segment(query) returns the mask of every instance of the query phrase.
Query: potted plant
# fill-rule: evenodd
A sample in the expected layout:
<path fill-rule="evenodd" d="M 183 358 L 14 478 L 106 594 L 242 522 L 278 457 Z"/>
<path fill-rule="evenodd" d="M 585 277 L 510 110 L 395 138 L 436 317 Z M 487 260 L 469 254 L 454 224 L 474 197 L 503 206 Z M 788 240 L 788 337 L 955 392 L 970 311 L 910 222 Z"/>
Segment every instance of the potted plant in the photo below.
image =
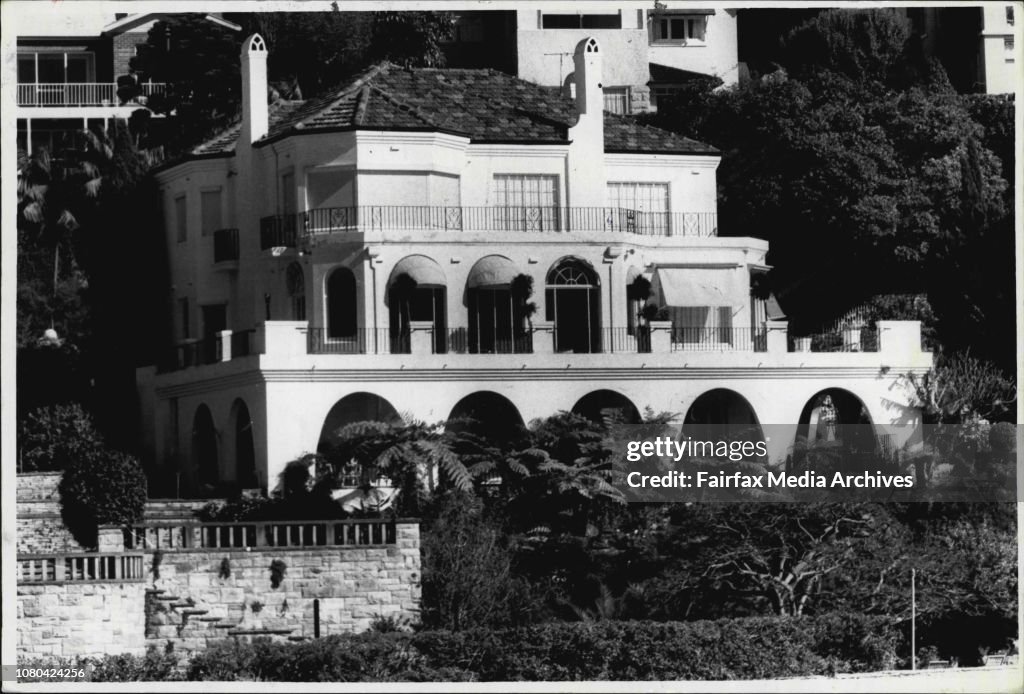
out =
<path fill-rule="evenodd" d="M 527 339 L 533 329 L 532 318 L 538 308 L 535 302 L 529 301 L 533 293 L 533 276 L 526 274 L 518 274 L 511 280 L 510 287 L 516 319 L 516 334 L 514 338 L 516 343 Z M 517 349 L 515 351 L 527 351 Z"/>
<path fill-rule="evenodd" d="M 638 326 L 637 333 L 638 351 L 643 352 L 650 352 L 651 348 L 650 325 L 650 321 L 655 320 L 659 314 L 660 308 L 654 304 L 647 303 L 640 308 L 638 316 L 640 322 Z"/>

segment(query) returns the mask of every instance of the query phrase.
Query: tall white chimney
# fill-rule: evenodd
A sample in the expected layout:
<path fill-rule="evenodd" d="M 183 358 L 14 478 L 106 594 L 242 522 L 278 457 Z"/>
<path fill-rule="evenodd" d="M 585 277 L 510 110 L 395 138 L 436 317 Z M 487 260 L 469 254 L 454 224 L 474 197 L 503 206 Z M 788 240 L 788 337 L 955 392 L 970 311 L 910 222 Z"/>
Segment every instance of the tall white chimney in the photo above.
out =
<path fill-rule="evenodd" d="M 268 134 L 269 124 L 267 96 L 267 49 L 264 39 L 258 34 L 253 34 L 247 38 L 242 47 L 241 54 L 242 98 L 242 125 L 240 139 L 244 144 L 251 144 Z"/>
<path fill-rule="evenodd" d="M 577 110 L 582 114 L 593 114 L 600 117 L 603 111 L 602 56 L 599 45 L 595 38 L 588 37 L 577 44 L 574 54 L 574 63 L 575 99 Z"/>
<path fill-rule="evenodd" d="M 572 143 L 569 153 L 568 205 L 582 207 L 601 207 L 605 205 L 607 184 L 604 162 L 604 106 L 602 82 L 602 52 L 596 39 L 589 37 L 578 42 L 574 54 L 575 107 L 579 114 L 576 124 L 569 128 L 568 136 Z"/>

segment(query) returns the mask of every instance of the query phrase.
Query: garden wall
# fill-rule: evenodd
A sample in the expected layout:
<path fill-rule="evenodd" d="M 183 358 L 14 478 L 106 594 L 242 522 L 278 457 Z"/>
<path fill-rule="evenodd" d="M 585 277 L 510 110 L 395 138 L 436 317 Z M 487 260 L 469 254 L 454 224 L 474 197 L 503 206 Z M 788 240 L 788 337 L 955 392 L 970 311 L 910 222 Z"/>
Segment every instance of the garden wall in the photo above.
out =
<path fill-rule="evenodd" d="M 64 526 L 61 519 L 58 487 L 62 473 L 57 472 L 18 473 L 16 490 L 17 553 L 22 554 L 33 554 L 79 552 L 84 550 Z"/>
<path fill-rule="evenodd" d="M 392 546 L 362 547 L 269 548 L 173 550 L 147 553 L 147 571 L 156 566 L 155 589 L 147 594 L 146 642 L 164 649 L 169 642 L 182 655 L 204 649 L 211 641 L 229 637 L 273 636 L 300 641 L 314 636 L 314 611 L 319 608 L 320 635 L 365 631 L 377 617 L 418 620 L 420 597 L 420 568 L 419 529 L 417 523 L 398 523 L 395 542 Z M 276 588 L 272 582 L 272 565 L 278 561 L 283 572 Z"/>
<path fill-rule="evenodd" d="M 101 582 L 61 582 L 38 584 L 19 584 L 17 588 L 17 653 L 19 658 L 89 656 L 126 653 L 141 654 L 145 652 L 145 584 L 142 580 Z"/>

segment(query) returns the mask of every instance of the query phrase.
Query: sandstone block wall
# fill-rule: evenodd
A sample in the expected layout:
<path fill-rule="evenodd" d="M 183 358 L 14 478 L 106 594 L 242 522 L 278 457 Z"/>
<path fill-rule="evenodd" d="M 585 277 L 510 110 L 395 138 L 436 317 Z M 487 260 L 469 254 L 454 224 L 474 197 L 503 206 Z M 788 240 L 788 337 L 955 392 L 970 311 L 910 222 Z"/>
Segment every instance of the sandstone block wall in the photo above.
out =
<path fill-rule="evenodd" d="M 145 653 L 145 584 L 140 581 L 118 581 L 112 582 L 25 584 L 17 586 L 17 652 L 19 658 L 92 656 L 126 653 L 138 655 Z"/>
<path fill-rule="evenodd" d="M 418 621 L 420 601 L 420 548 L 418 524 L 408 523 L 397 525 L 397 544 L 389 547 L 349 547 L 297 549 L 208 550 L 174 551 L 147 554 L 148 570 L 156 560 L 158 577 L 152 582 L 157 590 L 150 593 L 147 611 L 146 642 L 162 649 L 169 643 L 181 656 L 205 648 L 210 642 L 227 637 L 267 635 L 296 640 L 314 637 L 314 601 L 319 601 L 320 635 L 364 631 L 380 616 Z M 283 562 L 286 570 L 277 589 L 271 585 L 271 565 L 276 559 Z"/>
<path fill-rule="evenodd" d="M 22 473 L 17 476 L 16 507 L 17 537 L 17 552 L 39 554 L 73 552 L 81 552 L 83 549 L 64 526 L 61 519 L 58 486 L 62 475 L 58 471 L 44 473 Z"/>

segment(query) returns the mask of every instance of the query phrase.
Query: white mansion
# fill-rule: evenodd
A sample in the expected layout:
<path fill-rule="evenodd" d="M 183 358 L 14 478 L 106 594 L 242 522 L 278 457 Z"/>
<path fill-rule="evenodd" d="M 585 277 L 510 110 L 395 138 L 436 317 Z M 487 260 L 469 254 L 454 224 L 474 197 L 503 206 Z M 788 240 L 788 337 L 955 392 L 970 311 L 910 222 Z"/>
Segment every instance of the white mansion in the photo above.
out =
<path fill-rule="evenodd" d="M 710 146 L 603 111 L 601 43 L 590 37 L 578 42 L 573 59 L 574 97 L 491 70 L 407 69 L 381 64 L 325 96 L 301 102 L 265 103 L 267 46 L 257 34 L 242 46 L 243 116 L 240 125 L 195 149 L 189 158 L 158 171 L 176 311 L 174 357 L 137 373 L 148 454 L 166 471 L 180 475 L 183 488 L 227 482 L 272 488 L 282 467 L 349 421 L 475 418 L 494 435 L 535 418 L 570 409 L 590 416 L 612 406 L 633 417 L 648 407 L 702 421 L 786 424 L 794 436 L 769 444 L 773 458 L 784 458 L 800 426 L 812 425 L 825 402 L 845 421 L 887 424 L 915 417 L 899 376 L 931 367 L 916 322 L 879 321 L 874 341 L 855 336 L 844 352 L 818 352 L 787 338 L 787 323 L 751 286 L 751 277 L 768 271 L 766 241 L 717 235 L 715 171 L 721 157 Z"/>

